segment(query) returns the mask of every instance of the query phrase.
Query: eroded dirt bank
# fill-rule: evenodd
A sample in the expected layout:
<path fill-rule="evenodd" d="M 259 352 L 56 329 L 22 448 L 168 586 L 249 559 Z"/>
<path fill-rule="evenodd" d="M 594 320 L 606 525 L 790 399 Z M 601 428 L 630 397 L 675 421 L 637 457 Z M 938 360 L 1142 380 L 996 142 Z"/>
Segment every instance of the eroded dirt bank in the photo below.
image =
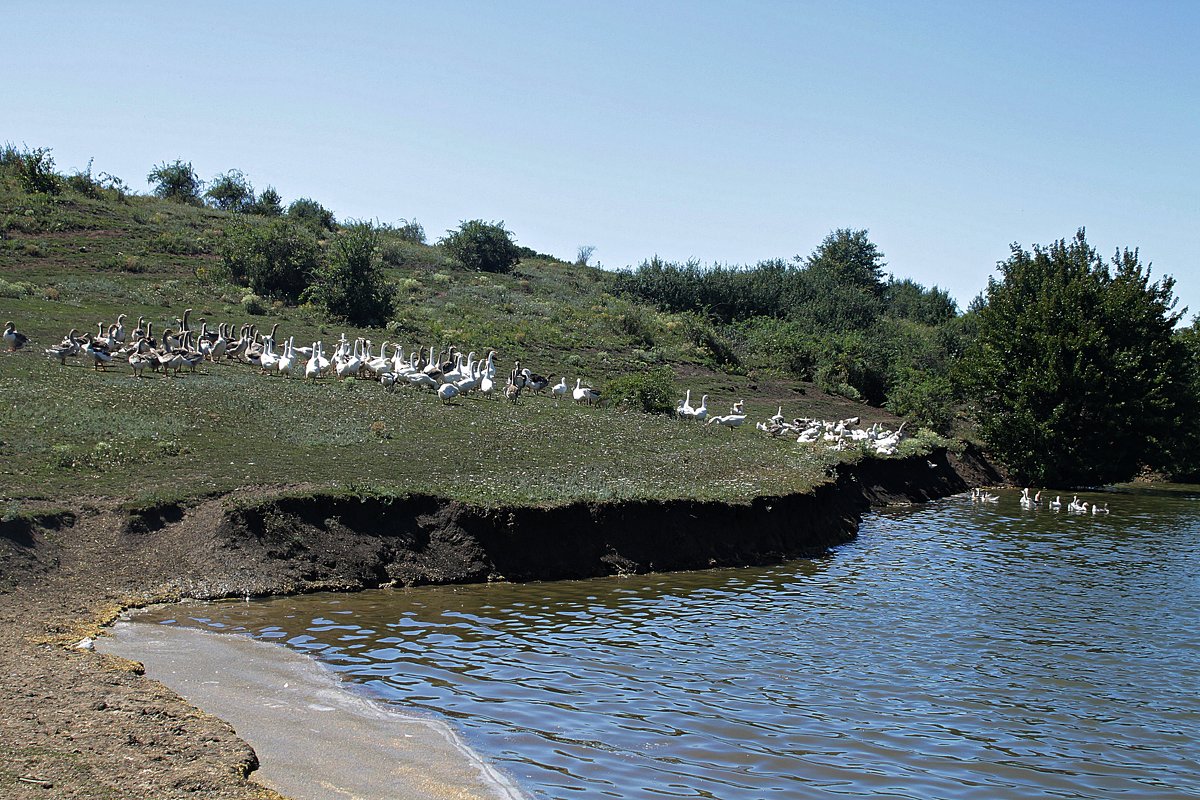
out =
<path fill-rule="evenodd" d="M 970 452 L 962 458 L 942 452 L 903 460 L 870 460 L 841 470 L 835 479 L 807 494 L 757 499 L 742 506 L 689 501 L 581 503 L 555 508 L 482 509 L 427 496 L 392 500 L 288 496 L 245 506 L 246 497 L 209 499 L 184 507 L 169 505 L 131 513 L 99 503 L 72 512 L 0 524 L 0 795 L 9 798 L 261 798 L 274 796 L 247 779 L 257 757 L 225 722 L 197 711 L 163 686 L 142 676 L 137 665 L 71 646 L 127 606 L 174 599 L 363 588 L 381 585 L 570 578 L 620 573 L 766 563 L 820 552 L 853 536 L 862 515 L 871 505 L 934 499 L 999 479 L 983 460 Z"/>

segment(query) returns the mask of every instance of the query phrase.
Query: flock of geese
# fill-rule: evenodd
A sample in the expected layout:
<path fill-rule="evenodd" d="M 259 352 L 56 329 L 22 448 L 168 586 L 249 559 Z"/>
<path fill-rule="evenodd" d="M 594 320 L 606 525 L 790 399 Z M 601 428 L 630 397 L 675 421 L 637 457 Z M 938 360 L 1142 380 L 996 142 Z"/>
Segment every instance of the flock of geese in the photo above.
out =
<path fill-rule="evenodd" d="M 1078 495 L 1073 495 L 1072 500 L 1064 506 L 1061 499 L 1061 495 L 1056 495 L 1053 500 L 1049 500 L 1045 505 L 1050 511 L 1059 512 L 1065 509 L 1068 513 L 1079 514 L 1105 515 L 1110 513 L 1107 501 L 1102 505 L 1079 500 Z M 1042 490 L 1031 495 L 1031 489 L 1027 487 L 1022 490 L 1019 500 L 1021 508 L 1029 510 L 1035 510 L 1042 508 Z M 972 503 L 982 503 L 995 504 L 999 502 L 1000 497 L 983 489 L 973 488 L 971 497 Z"/>
<path fill-rule="evenodd" d="M 188 308 L 173 328 L 166 328 L 157 339 L 152 324 L 141 317 L 131 330 L 126 327 L 127 314 L 120 314 L 113 325 L 98 323 L 95 335 L 72 329 L 57 345 L 45 349 L 45 355 L 64 364 L 70 357 L 82 357 L 97 370 L 105 370 L 114 362 L 126 361 L 135 377 L 143 377 L 147 370 L 167 376 L 195 370 L 202 362 L 242 362 L 258 368 L 262 374 L 318 380 L 325 377 L 373 379 L 390 391 L 403 385 L 432 390 L 447 404 L 456 396 L 502 394 L 514 404 L 523 392 L 548 393 L 557 400 L 569 395 L 574 402 L 591 406 L 600 400 L 601 394 L 577 378 L 572 388 L 564 375 L 556 384 L 516 362 L 502 388 L 497 386 L 496 350 L 490 350 L 480 359 L 474 350 L 465 354 L 452 345 L 440 353 L 436 347 L 420 348 L 406 354 L 403 348 L 385 341 L 376 353 L 370 340 L 361 337 L 350 341 L 344 333 L 328 353 L 323 340 L 297 346 L 294 335 L 280 341 L 276 322 L 267 334 L 248 322 L 235 330 L 234 324 L 220 323 L 214 331 L 203 318 L 194 329 Z M 892 432 L 878 424 L 860 429 L 858 416 L 833 422 L 807 418 L 785 419 L 780 405 L 777 414 L 755 426 L 770 437 L 795 436 L 798 443 L 826 443 L 830 449 L 842 450 L 854 443 L 864 443 L 880 455 L 895 454 L 905 425 Z M 743 399 L 733 404 L 728 414 L 711 414 L 706 393 L 694 407 L 690 388 L 674 410 L 678 418 L 732 431 L 748 421 Z M 8 321 L 3 340 L 14 351 L 29 341 Z"/>
<path fill-rule="evenodd" d="M 360 337 L 351 341 L 343 334 L 329 351 L 322 340 L 298 346 L 294 336 L 279 340 L 277 322 L 267 334 L 248 322 L 235 331 L 233 324 L 222 323 L 214 330 L 201 318 L 198 331 L 190 322 L 191 309 L 187 309 L 174 328 L 166 328 L 159 339 L 154 337 L 153 324 L 140 317 L 133 329 L 126 329 L 124 313 L 109 327 L 97 322 L 97 333 L 82 334 L 74 328 L 57 345 L 44 349 L 47 356 L 65 364 L 68 357 L 82 357 L 97 370 L 105 370 L 115 361 L 126 361 L 136 377 L 143 377 L 146 371 L 161 372 L 164 377 L 194 370 L 203 362 L 242 362 L 258 368 L 262 374 L 318 380 L 326 377 L 371 379 L 380 382 L 389 392 L 402 385 L 431 389 L 447 404 L 458 395 L 501 393 L 514 403 L 524 391 L 540 394 L 547 389 L 556 400 L 567 395 L 580 404 L 596 405 L 601 394 L 576 379 L 573 389 L 564 377 L 552 387 L 549 379 L 515 363 L 503 388 L 497 387 L 495 349 L 479 359 L 474 351 L 465 354 L 452 345 L 440 353 L 437 347 L 421 348 L 406 354 L 401 347 L 385 341 L 376 353 L 370 340 Z M 13 350 L 29 341 L 22 334 L 21 338 Z"/>
<path fill-rule="evenodd" d="M 810 418 L 796 418 L 790 421 L 784 419 L 781 405 L 776 414 L 763 423 L 757 423 L 757 428 L 772 437 L 796 435 L 796 443 L 807 444 L 826 443 L 829 450 L 841 451 L 855 445 L 868 447 L 879 455 L 895 455 L 903 438 L 905 423 L 901 424 L 895 431 L 889 430 L 880 423 L 875 423 L 869 428 L 860 428 L 860 418 L 856 416 L 832 422 Z"/>
<path fill-rule="evenodd" d="M 516 362 L 503 388 L 496 383 L 495 349 L 478 359 L 475 352 L 463 353 L 452 345 L 440 353 L 436 347 L 420 348 L 406 354 L 403 348 L 385 341 L 376 354 L 370 341 L 361 337 L 351 341 L 343 334 L 329 353 L 321 340 L 298 347 L 294 336 L 279 340 L 277 322 L 267 334 L 248 323 L 235 330 L 233 324 L 221 323 L 213 331 L 202 318 L 197 331 L 191 323 L 189 309 L 156 339 L 152 324 L 141 317 L 131 330 L 126 328 L 127 315 L 121 314 L 107 329 L 102 321 L 94 334 L 72 329 L 59 343 L 43 352 L 64 365 L 69 357 L 83 357 L 97 370 L 104 370 L 115 361 L 125 361 L 137 378 L 148 370 L 166 376 L 194 370 L 203 362 L 239 361 L 256 367 L 263 373 L 317 380 L 324 377 L 377 379 L 389 392 L 402 384 L 432 390 L 447 404 L 455 397 L 475 393 L 487 396 L 499 393 L 515 403 L 523 391 L 541 395 L 546 390 L 556 400 L 569 396 L 574 402 L 591 406 L 601 400 L 601 393 L 576 379 L 573 388 L 563 376 L 556 384 Z M 877 423 L 868 429 L 860 428 L 858 416 L 832 422 L 808 418 L 785 419 L 781 405 L 776 414 L 755 427 L 771 437 L 794 436 L 799 444 L 825 443 L 832 450 L 843 450 L 857 442 L 882 455 L 894 455 L 903 435 L 904 425 L 892 432 Z M 674 410 L 678 418 L 732 431 L 747 423 L 744 400 L 735 401 L 728 414 L 712 414 L 706 393 L 694 407 L 690 388 Z M 29 341 L 8 321 L 3 340 L 14 351 Z"/>

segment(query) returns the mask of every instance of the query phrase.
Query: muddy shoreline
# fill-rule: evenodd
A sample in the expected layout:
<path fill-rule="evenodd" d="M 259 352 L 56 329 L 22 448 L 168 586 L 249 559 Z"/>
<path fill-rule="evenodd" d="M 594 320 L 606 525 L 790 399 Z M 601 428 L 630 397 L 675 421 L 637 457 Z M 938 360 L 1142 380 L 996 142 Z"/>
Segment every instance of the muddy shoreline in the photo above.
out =
<path fill-rule="evenodd" d="M 808 494 L 756 498 L 742 505 L 693 501 L 580 503 L 551 508 L 480 508 L 432 497 L 363 498 L 317 494 L 272 496 L 271 490 L 245 490 L 237 495 L 130 510 L 98 502 L 71 512 L 26 516 L 0 525 L 0 776 L 5 798 L 270 798 L 278 796 L 250 780 L 258 758 L 225 721 L 200 712 L 163 685 L 145 677 L 139 664 L 73 647 L 126 608 L 186 598 L 202 599 L 437 583 L 575 578 L 614 574 L 773 563 L 823 552 L 854 537 L 861 516 L 873 506 L 927 501 L 1000 480 L 978 453 L 968 449 L 961 457 L 945 451 L 904 459 L 870 459 L 846 467 Z"/>

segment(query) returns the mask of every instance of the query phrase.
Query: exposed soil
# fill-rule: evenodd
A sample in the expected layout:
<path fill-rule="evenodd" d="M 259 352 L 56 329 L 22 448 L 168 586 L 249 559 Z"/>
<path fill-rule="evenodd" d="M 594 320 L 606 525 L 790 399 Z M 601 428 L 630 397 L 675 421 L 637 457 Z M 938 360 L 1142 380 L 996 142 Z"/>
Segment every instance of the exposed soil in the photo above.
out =
<path fill-rule="evenodd" d="M 7 798 L 277 798 L 248 779 L 257 757 L 224 721 L 202 713 L 141 672 L 140 665 L 74 646 L 127 607 L 176 599 L 360 589 L 382 585 L 571 578 L 621 573 L 766 563 L 817 553 L 853 537 L 862 514 L 872 505 L 929 500 L 1000 480 L 983 459 L 970 451 L 961 459 L 945 452 L 903 460 L 870 460 L 841 470 L 835 479 L 808 494 L 756 499 L 743 505 L 691 502 L 582 503 L 552 508 L 482 509 L 427 496 L 397 500 L 288 496 L 244 506 L 250 493 L 128 512 L 113 503 L 94 499 L 71 514 L 52 513 L 0 523 L 0 796 Z"/>

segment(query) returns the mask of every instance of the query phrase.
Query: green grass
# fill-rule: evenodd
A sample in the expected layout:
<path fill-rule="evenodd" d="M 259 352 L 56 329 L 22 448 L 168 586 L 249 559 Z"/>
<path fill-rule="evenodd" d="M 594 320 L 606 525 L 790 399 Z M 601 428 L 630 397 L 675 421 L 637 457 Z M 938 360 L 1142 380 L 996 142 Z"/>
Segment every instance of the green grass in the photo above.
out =
<path fill-rule="evenodd" d="M 260 375 L 244 364 L 205 365 L 195 375 L 133 379 L 124 364 L 100 374 L 76 360 L 63 367 L 40 354 L 73 327 L 89 332 L 123 314 L 153 321 L 159 334 L 190 306 L 194 321 L 273 324 L 302 344 L 348 335 L 402 343 L 406 350 L 453 342 L 464 350 L 498 349 L 499 374 L 505 376 L 514 359 L 547 376 L 581 377 L 595 388 L 629 372 L 667 365 L 674 373 L 680 398 L 689 387 L 695 404 L 707 392 L 713 414 L 744 398 L 751 420 L 766 419 L 782 404 L 785 415 L 896 421 L 892 416 L 763 371 L 721 368 L 707 349 L 696 318 L 668 314 L 612 294 L 611 274 L 547 259 L 528 259 L 507 275 L 470 273 L 457 268 L 436 248 L 404 243 L 393 247 L 387 272 L 398 283 L 400 303 L 388 330 L 344 328 L 327 322 L 314 308 L 269 307 L 265 315 L 247 315 L 239 302 L 248 290 L 213 281 L 223 229 L 232 215 L 143 197 L 100 201 L 67 193 L 55 198 L 26 196 L 0 173 L 0 322 L 12 318 L 33 341 L 25 351 L 0 356 L 0 500 L 34 499 L 70 504 L 73 498 L 107 496 L 133 502 L 198 496 L 243 487 L 301 485 L 393 493 L 428 492 L 481 504 L 560 503 L 581 499 L 686 497 L 731 500 L 803 490 L 824 479 L 827 464 L 843 455 L 765 438 L 749 425 L 732 433 L 610 408 L 588 409 L 527 396 L 516 406 L 471 396 L 445 408 L 434 395 L 403 387 L 389 395 L 377 383 L 324 380 L 315 385 Z"/>
<path fill-rule="evenodd" d="M 178 377 L 133 379 L 125 369 L 99 373 L 73 362 L 64 368 L 29 350 L 0 358 L 0 392 L 12 402 L 0 411 L 3 436 L 0 496 L 61 500 L 76 495 L 126 497 L 191 496 L 252 485 L 309 484 L 402 492 L 426 492 L 483 504 L 558 503 L 581 499 L 694 497 L 725 500 L 803 490 L 822 478 L 828 457 L 824 451 L 767 439 L 751 431 L 708 430 L 666 418 L 529 397 L 516 405 L 472 396 L 445 407 L 434 394 L 404 387 L 389 395 L 376 382 L 324 380 L 316 384 L 262 375 L 247 365 L 218 364 Z"/>

